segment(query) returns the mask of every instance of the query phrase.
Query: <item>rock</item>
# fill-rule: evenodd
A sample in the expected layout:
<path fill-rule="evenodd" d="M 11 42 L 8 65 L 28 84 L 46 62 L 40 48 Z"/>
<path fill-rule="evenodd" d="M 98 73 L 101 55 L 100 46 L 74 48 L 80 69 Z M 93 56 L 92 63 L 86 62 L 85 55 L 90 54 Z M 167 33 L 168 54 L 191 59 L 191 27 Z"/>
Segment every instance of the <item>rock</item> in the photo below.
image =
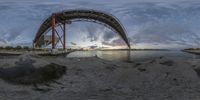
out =
<path fill-rule="evenodd" d="M 144 68 L 138 68 L 139 71 L 142 72 L 146 71 L 146 69 Z"/>
<path fill-rule="evenodd" d="M 99 89 L 100 92 L 109 92 L 114 91 L 110 88 L 106 88 L 108 89 Z"/>
<path fill-rule="evenodd" d="M 162 59 L 165 57 L 163 56 L 158 57 L 161 59 Z"/>
<path fill-rule="evenodd" d="M 166 61 L 159 63 L 163 65 L 171 66 L 175 63 L 174 62 L 170 60 L 168 60 Z"/>
<path fill-rule="evenodd" d="M 135 67 L 142 65 L 141 63 L 137 63 L 136 62 Z"/>
<path fill-rule="evenodd" d="M 115 71 L 113 70 L 117 69 L 113 66 L 108 66 L 105 68 L 111 71 Z"/>
<path fill-rule="evenodd" d="M 37 68 L 36 68 L 31 65 L 24 66 L 26 65 L 24 64 L 18 64 L 17 66 L 10 68 L 4 68 L 0 69 L 0 78 L 4 80 L 9 83 L 16 84 L 28 85 L 43 84 L 50 82 L 52 82 L 62 77 L 66 72 L 66 68 L 67 67 L 52 63 L 43 67 Z M 21 65 L 23 66 L 20 66 Z"/>

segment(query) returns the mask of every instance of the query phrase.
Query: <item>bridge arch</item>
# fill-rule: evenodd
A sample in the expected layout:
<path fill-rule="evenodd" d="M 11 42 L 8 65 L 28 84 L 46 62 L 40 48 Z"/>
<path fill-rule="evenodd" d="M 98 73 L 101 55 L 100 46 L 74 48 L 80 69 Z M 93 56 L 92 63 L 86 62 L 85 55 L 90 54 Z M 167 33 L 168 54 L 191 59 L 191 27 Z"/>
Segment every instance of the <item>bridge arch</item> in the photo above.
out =
<path fill-rule="evenodd" d="M 44 41 L 45 35 L 48 31 L 52 30 L 52 33 L 50 37 L 51 39 L 46 43 L 48 44 L 52 44 L 52 49 L 54 49 L 57 43 L 57 41 L 60 41 L 62 43 L 64 50 L 66 46 L 65 43 L 65 34 L 66 34 L 65 30 L 65 25 L 66 23 L 69 24 L 75 21 L 88 21 L 101 24 L 109 28 L 113 31 L 119 34 L 124 41 L 130 49 L 130 45 L 128 39 L 126 35 L 126 32 L 123 26 L 117 18 L 110 14 L 107 14 L 107 13 L 95 10 L 77 9 L 75 10 L 70 10 L 59 12 L 54 13 L 44 21 L 37 32 L 33 42 L 34 47 L 41 47 L 45 43 Z M 60 26 L 63 31 L 63 35 L 61 37 L 56 30 L 56 26 Z"/>

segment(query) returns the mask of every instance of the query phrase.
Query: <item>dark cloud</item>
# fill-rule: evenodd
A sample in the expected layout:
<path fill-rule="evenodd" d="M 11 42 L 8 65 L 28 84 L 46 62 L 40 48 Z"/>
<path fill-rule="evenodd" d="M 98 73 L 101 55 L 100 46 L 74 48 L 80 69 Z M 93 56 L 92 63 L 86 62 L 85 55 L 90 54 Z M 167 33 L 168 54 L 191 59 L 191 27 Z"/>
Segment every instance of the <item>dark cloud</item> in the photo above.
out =
<path fill-rule="evenodd" d="M 87 36 L 87 40 L 90 40 L 90 42 L 97 42 L 98 40 L 103 41 L 109 41 L 114 38 L 118 36 L 117 33 L 116 33 L 102 25 L 100 25 L 93 23 L 88 23 L 86 24 L 86 28 L 85 32 Z"/>
<path fill-rule="evenodd" d="M 97 45 L 93 45 L 88 47 L 91 49 L 97 49 L 99 47 Z"/>
<path fill-rule="evenodd" d="M 4 39 L 0 38 L 0 42 L 6 44 L 7 43 Z"/>
<path fill-rule="evenodd" d="M 110 30 L 106 30 L 105 32 L 104 30 L 103 39 L 105 41 L 109 41 L 115 37 L 117 36 L 117 34 Z"/>
<path fill-rule="evenodd" d="M 102 44 L 106 46 L 122 46 L 126 45 L 122 39 L 121 38 L 117 38 L 117 39 L 110 41 L 102 41 Z"/>
<path fill-rule="evenodd" d="M 92 42 L 99 40 L 98 39 L 98 31 L 102 29 L 102 27 L 92 24 L 89 24 L 87 27 L 86 34 L 87 32 L 87 39 L 91 40 L 89 41 Z"/>

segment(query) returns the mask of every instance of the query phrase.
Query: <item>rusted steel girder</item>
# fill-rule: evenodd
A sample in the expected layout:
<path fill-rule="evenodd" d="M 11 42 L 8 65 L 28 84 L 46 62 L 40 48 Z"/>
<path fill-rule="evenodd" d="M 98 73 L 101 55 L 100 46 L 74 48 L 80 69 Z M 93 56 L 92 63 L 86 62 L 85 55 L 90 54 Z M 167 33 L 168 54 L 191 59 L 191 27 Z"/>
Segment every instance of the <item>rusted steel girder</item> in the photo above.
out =
<path fill-rule="evenodd" d="M 64 21 L 63 26 L 63 38 L 64 44 L 63 49 L 66 50 L 66 23 Z"/>
<path fill-rule="evenodd" d="M 52 22 L 52 49 L 55 49 L 55 36 L 56 28 L 55 30 L 56 25 L 56 21 L 55 16 L 56 18 L 55 14 L 52 14 L 51 20 Z"/>
<path fill-rule="evenodd" d="M 55 17 L 55 28 L 58 24 L 63 23 L 63 21 L 69 22 L 78 21 L 89 21 L 102 24 L 111 29 L 120 35 L 130 49 L 130 45 L 127 37 L 126 34 L 124 27 L 122 26 L 117 18 L 110 14 L 108 14 L 104 12 L 93 10 L 85 10 L 81 9 L 79 10 L 71 10 L 65 11 L 54 13 Z M 42 25 L 40 27 L 35 37 L 33 43 L 34 41 L 35 46 L 40 46 L 43 45 L 39 42 L 42 36 L 52 27 L 52 22 L 51 24 L 52 18 L 53 15 L 52 15 L 44 21 Z M 63 41 L 64 41 L 67 41 L 65 40 L 66 36 L 64 36 Z M 64 34 L 62 35 L 66 35 L 64 31 Z M 63 28 L 65 28 L 64 26 Z M 54 29 L 53 27 L 52 29 Z M 65 46 L 65 43 L 65 42 L 64 43 Z"/>

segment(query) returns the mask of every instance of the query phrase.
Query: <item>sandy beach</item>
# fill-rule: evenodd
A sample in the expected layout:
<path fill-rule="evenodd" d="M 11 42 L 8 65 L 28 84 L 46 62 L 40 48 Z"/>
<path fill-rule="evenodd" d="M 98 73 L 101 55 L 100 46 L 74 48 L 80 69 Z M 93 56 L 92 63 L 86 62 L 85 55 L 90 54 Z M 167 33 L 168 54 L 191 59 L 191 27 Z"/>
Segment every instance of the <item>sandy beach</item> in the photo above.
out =
<path fill-rule="evenodd" d="M 33 85 L 13 84 L 8 82 L 4 80 L 0 77 L 0 99 L 3 100 L 199 100 L 200 96 L 200 64 L 200 59 L 184 60 L 180 58 L 171 58 L 161 57 L 157 59 L 150 60 L 139 62 L 129 62 L 109 61 L 101 59 L 97 57 L 81 58 L 75 58 L 53 57 L 43 57 L 35 55 L 27 54 L 22 55 L 14 57 L 1 57 L 0 62 L 0 66 L 2 69 L 9 68 L 15 68 L 17 63 L 21 63 L 28 66 L 32 65 L 36 68 L 41 68 L 48 64 L 53 63 L 66 67 L 66 73 L 61 77 L 54 82 L 49 82 L 42 84 L 37 85 L 40 90 L 35 88 Z M 22 72 L 25 70 L 21 70 Z"/>

